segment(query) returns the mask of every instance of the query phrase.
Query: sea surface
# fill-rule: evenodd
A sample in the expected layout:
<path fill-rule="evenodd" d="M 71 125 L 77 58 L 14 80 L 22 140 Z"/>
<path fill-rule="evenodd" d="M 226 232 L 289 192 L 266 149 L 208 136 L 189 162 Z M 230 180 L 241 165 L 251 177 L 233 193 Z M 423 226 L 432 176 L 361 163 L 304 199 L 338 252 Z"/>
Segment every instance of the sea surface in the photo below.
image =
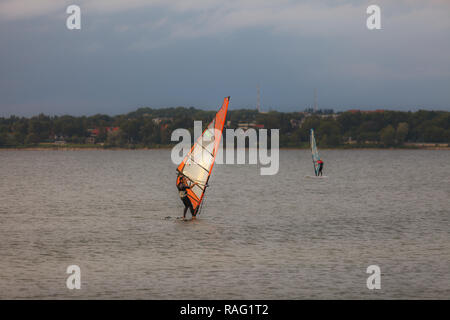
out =
<path fill-rule="evenodd" d="M 205 205 L 197 221 L 185 222 L 175 219 L 182 214 L 183 206 L 175 186 L 176 165 L 171 162 L 170 150 L 4 151 L 0 152 L 0 298 L 49 299 L 326 299 L 450 299 L 450 150 L 321 150 L 326 179 L 309 178 L 313 173 L 310 151 L 306 150 L 281 150 L 279 173 L 273 176 L 261 176 L 259 165 L 215 165 L 209 184 Z M 66 286 L 68 265 L 78 265 L 81 270 L 81 290 L 69 290 Z M 369 265 L 378 265 L 381 270 L 381 290 L 369 290 L 366 285 Z"/>

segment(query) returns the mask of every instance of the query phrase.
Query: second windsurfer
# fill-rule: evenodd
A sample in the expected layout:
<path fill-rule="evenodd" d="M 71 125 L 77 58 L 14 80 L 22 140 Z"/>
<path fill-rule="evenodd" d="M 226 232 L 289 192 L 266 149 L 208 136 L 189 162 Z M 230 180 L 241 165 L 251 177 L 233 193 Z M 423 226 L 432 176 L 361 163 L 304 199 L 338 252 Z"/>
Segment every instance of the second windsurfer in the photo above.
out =
<path fill-rule="evenodd" d="M 318 175 L 322 176 L 323 174 L 322 172 L 324 163 L 320 158 L 317 163 L 318 163 L 319 166 L 317 176 L 320 176 Z"/>

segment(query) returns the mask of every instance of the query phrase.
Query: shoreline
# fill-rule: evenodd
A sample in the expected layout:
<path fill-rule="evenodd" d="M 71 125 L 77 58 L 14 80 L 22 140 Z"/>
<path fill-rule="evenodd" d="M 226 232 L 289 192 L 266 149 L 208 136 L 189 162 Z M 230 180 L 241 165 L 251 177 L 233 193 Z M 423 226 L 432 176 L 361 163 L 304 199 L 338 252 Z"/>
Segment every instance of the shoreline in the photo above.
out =
<path fill-rule="evenodd" d="M 130 151 L 147 150 L 163 150 L 172 149 L 174 146 L 146 147 L 137 147 L 133 148 L 121 147 L 109 147 L 97 146 L 99 147 L 92 146 L 86 147 L 70 146 L 66 147 L 56 146 L 50 146 L 46 147 L 38 146 L 33 147 L 0 147 L 0 152 L 3 151 L 81 151 L 85 150 L 90 151 L 119 151 L 126 150 Z M 446 147 L 442 146 L 413 146 L 391 147 L 338 147 L 330 148 L 324 147 L 320 150 L 450 150 L 450 146 Z M 309 150 L 309 148 L 297 147 L 280 147 L 279 150 Z"/>

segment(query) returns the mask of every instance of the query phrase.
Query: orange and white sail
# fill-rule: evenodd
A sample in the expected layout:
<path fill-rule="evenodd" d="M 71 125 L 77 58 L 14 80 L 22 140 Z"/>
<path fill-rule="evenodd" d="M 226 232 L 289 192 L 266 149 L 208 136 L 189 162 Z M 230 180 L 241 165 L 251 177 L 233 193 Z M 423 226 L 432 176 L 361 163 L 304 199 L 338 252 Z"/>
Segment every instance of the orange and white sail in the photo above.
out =
<path fill-rule="evenodd" d="M 177 171 L 181 174 L 177 179 L 177 185 L 181 176 L 181 175 L 187 177 L 189 189 L 187 190 L 188 196 L 192 204 L 195 211 L 197 212 L 203 200 L 208 181 L 214 165 L 215 159 L 220 143 L 227 113 L 230 97 L 226 97 L 221 108 L 216 114 L 214 118 L 193 146 L 188 154 L 177 168 Z"/>

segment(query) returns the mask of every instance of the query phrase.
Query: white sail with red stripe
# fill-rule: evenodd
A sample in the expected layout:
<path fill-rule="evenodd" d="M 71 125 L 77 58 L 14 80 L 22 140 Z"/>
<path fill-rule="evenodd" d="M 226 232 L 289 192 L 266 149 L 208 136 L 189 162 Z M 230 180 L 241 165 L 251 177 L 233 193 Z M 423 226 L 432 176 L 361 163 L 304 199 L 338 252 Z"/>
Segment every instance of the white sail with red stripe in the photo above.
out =
<path fill-rule="evenodd" d="M 179 183 L 179 179 L 183 176 L 187 178 L 189 190 L 187 188 L 187 193 L 194 209 L 197 212 L 203 200 L 206 189 L 208 185 L 208 181 L 212 171 L 220 143 L 227 113 L 230 97 L 226 97 L 221 108 L 216 114 L 214 118 L 193 146 L 188 154 L 177 168 L 180 175 L 177 179 L 177 184 Z"/>

